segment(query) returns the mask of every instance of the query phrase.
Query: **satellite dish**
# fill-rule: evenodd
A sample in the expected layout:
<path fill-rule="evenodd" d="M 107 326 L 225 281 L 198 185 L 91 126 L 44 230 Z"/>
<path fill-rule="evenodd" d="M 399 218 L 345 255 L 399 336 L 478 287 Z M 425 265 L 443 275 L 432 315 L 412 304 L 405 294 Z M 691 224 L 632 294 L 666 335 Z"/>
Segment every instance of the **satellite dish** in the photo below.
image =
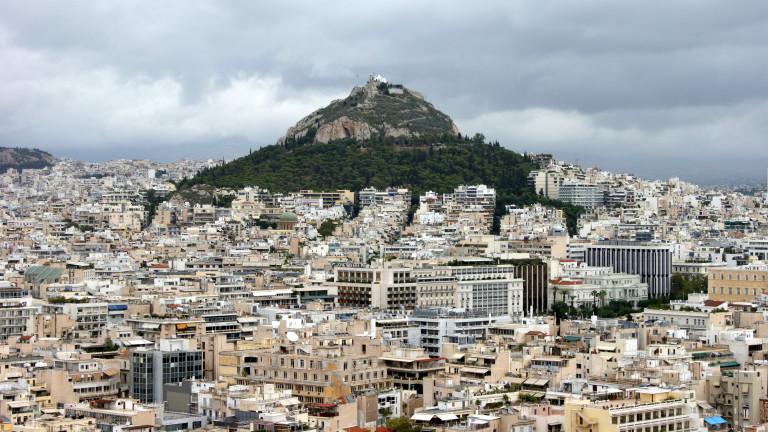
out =
<path fill-rule="evenodd" d="M 286 335 L 287 339 L 292 342 L 296 342 L 299 340 L 299 336 L 296 333 L 292 332 L 287 332 Z"/>

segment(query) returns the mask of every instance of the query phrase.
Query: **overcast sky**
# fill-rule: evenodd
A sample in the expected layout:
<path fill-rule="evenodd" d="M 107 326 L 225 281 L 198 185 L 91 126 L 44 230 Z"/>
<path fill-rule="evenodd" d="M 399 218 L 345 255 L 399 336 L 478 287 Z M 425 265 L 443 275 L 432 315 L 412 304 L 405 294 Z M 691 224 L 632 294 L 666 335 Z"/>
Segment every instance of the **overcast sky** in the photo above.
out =
<path fill-rule="evenodd" d="M 39 147 L 56 155 L 91 160 L 127 157 L 172 160 L 183 158 L 229 158 L 276 141 L 286 128 L 311 111 L 345 95 L 374 71 L 425 94 L 434 105 L 453 117 L 463 133 L 480 132 L 514 150 L 548 152 L 586 165 L 662 178 L 677 175 L 704 183 L 764 179 L 768 162 L 768 1 L 543 1 L 351 1 L 347 2 L 293 1 L 33 1 L 4 1 L 0 18 L 0 145 Z"/>

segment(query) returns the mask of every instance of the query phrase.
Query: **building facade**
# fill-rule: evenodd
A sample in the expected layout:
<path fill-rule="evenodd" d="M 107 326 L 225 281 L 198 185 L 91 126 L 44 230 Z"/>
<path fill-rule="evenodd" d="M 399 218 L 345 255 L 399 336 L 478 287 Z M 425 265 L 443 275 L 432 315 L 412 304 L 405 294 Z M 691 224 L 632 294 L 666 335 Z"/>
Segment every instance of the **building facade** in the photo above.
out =
<path fill-rule="evenodd" d="M 665 245 L 626 241 L 612 241 L 588 246 L 586 256 L 588 266 L 605 266 L 612 267 L 615 272 L 639 275 L 642 282 L 648 284 L 648 296 L 653 297 L 669 296 L 671 289 L 672 261 L 672 251 L 669 245 Z"/>

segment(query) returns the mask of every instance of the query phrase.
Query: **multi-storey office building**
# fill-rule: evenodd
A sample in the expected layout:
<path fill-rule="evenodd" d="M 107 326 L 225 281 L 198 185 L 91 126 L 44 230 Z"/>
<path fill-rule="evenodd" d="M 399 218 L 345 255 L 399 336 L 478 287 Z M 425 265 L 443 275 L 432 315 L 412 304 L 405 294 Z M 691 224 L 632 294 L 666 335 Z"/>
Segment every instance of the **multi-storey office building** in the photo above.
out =
<path fill-rule="evenodd" d="M 365 307 L 384 309 L 407 309 L 437 307 L 453 307 L 476 311 L 494 316 L 508 315 L 517 319 L 523 315 L 523 280 L 515 277 L 515 268 L 511 265 L 479 265 L 477 266 L 439 266 L 414 269 L 406 268 L 340 268 L 336 270 L 336 282 L 338 289 L 339 303 L 344 306 Z"/>
<path fill-rule="evenodd" d="M 510 265 L 500 265 L 496 266 L 472 266 L 450 267 L 451 275 L 455 279 L 457 287 L 456 294 L 456 307 L 481 313 L 491 316 L 509 316 L 514 319 L 520 319 L 523 314 L 523 280 L 515 278 L 515 268 Z"/>
<path fill-rule="evenodd" d="M 489 316 L 487 313 L 457 309 L 434 309 L 418 309 L 413 312 L 410 319 L 420 328 L 421 338 L 420 345 L 430 355 L 441 355 L 441 347 L 444 342 L 452 342 L 457 344 L 461 349 L 474 345 L 475 341 L 486 337 L 489 325 L 500 320 L 499 316 Z"/>
<path fill-rule="evenodd" d="M 203 352 L 192 348 L 189 340 L 179 339 L 181 340 L 160 340 L 160 349 L 152 350 L 142 350 L 134 351 L 131 355 L 130 384 L 130 392 L 133 398 L 145 403 L 161 403 L 163 399 L 163 384 L 179 383 L 185 380 L 203 378 Z"/>
<path fill-rule="evenodd" d="M 515 278 L 523 280 L 523 290 L 522 294 L 523 304 L 523 314 L 527 315 L 545 313 L 548 309 L 547 287 L 548 285 L 548 267 L 546 263 L 537 259 L 531 260 L 520 260 L 512 261 Z"/>
<path fill-rule="evenodd" d="M 642 282 L 648 285 L 648 293 L 650 297 L 668 296 L 671 288 L 672 262 L 672 251 L 669 245 L 647 243 L 627 241 L 611 241 L 587 246 L 587 265 L 592 266 L 607 266 L 612 267 L 614 272 L 639 275 Z"/>

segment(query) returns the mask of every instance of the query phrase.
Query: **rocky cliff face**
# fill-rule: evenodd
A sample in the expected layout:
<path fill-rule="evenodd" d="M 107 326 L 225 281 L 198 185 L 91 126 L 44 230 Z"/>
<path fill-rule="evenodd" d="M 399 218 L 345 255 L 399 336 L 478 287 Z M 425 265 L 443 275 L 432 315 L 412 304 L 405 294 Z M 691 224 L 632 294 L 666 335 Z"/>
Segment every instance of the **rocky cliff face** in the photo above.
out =
<path fill-rule="evenodd" d="M 324 143 L 344 139 L 367 140 L 377 136 L 398 137 L 411 137 L 447 134 L 456 135 L 460 132 L 450 117 L 436 109 L 418 93 L 399 85 L 391 84 L 379 76 L 372 76 L 364 86 L 354 88 L 347 98 L 333 101 L 327 106 L 312 113 L 287 130 L 286 134 L 278 140 L 278 144 L 287 146 L 310 143 Z"/>
<path fill-rule="evenodd" d="M 27 169 L 38 169 L 48 167 L 55 163 L 55 159 L 50 153 L 35 149 L 7 147 L 0 147 L 0 173 L 5 173 L 8 169 L 13 168 L 18 170 Z"/>

